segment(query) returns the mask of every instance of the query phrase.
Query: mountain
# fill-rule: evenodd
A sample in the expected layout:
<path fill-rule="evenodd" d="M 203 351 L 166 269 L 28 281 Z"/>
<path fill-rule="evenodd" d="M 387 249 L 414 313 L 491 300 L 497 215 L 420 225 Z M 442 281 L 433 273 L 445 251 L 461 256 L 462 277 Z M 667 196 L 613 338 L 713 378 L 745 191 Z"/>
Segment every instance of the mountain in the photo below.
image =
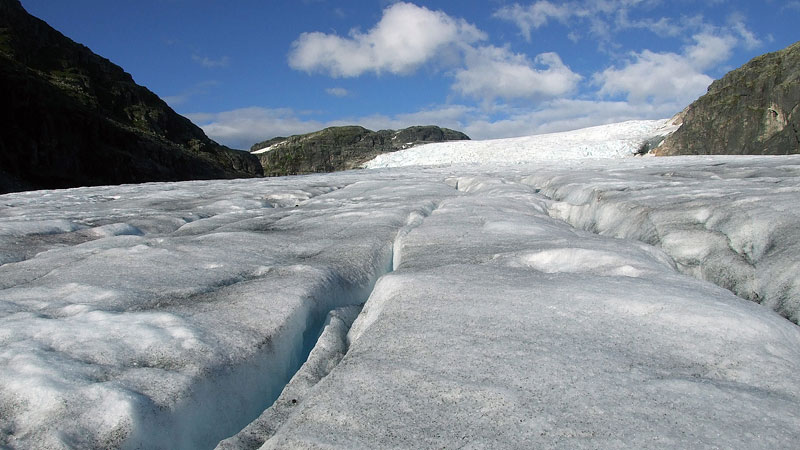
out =
<path fill-rule="evenodd" d="M 3 128 L 0 134 L 0 193 L 31 189 L 159 181 L 245 177 L 263 175 L 258 159 L 245 152 L 233 150 L 210 140 L 200 128 L 175 112 L 155 94 L 136 83 L 122 68 L 95 54 L 88 48 L 69 39 L 42 21 L 28 14 L 18 0 L 0 0 L 0 122 Z"/>
<path fill-rule="evenodd" d="M 426 143 L 470 139 L 465 133 L 435 126 L 416 126 L 398 130 L 388 130 L 372 131 L 359 126 L 329 127 L 313 133 L 287 137 L 279 137 L 258 143 L 251 147 L 251 153 L 259 156 L 265 175 L 275 176 L 339 171 L 357 168 L 380 154 L 405 149 Z"/>
<path fill-rule="evenodd" d="M 711 84 L 707 93 L 682 111 L 683 125 L 655 150 L 656 155 L 728 154 L 756 154 L 775 155 L 800 153 L 800 41 L 780 51 L 759 56 Z"/>

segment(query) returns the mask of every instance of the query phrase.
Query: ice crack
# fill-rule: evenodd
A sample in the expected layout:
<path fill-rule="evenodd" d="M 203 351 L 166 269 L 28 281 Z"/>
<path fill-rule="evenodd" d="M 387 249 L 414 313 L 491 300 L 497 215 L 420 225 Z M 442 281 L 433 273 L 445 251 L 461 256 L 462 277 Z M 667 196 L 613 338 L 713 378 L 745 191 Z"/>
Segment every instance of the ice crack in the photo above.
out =
<path fill-rule="evenodd" d="M 319 323 L 311 318 L 304 333 L 304 341 L 301 359 L 303 363 L 292 376 L 276 400 L 257 418 L 236 434 L 220 442 L 216 448 L 221 450 L 246 449 L 256 449 L 269 440 L 289 417 L 294 409 L 300 405 L 308 392 L 331 372 L 347 354 L 350 344 L 379 314 L 383 305 L 372 305 L 369 300 L 379 280 L 371 286 L 369 296 L 356 305 L 337 308 L 328 311 L 323 323 Z M 404 226 L 399 229 L 393 242 L 391 256 L 384 266 L 381 276 L 393 272 L 402 262 L 402 246 L 403 238 L 416 228 L 439 207 L 439 202 L 429 202 L 418 210 L 410 213 Z"/>

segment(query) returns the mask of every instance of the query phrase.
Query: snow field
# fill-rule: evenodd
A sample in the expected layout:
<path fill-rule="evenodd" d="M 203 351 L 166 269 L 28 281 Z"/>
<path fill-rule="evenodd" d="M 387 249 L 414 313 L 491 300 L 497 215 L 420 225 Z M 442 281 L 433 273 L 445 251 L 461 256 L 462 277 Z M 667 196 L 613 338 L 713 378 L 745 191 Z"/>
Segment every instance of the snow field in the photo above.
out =
<path fill-rule="evenodd" d="M 503 139 L 476 141 L 453 141 L 427 144 L 395 152 L 383 154 L 366 163 L 365 167 L 370 169 L 421 165 L 478 164 L 519 164 L 529 162 L 592 158 L 617 158 L 630 156 L 636 153 L 643 142 L 651 138 L 668 134 L 676 129 L 666 120 L 642 120 L 592 127 L 573 131 Z"/>

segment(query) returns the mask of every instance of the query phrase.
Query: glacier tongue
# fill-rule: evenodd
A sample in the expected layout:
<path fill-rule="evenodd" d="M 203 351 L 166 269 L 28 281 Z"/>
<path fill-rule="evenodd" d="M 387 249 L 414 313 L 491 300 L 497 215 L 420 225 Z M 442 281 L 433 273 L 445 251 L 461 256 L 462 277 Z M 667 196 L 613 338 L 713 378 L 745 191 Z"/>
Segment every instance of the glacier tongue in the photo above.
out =
<path fill-rule="evenodd" d="M 798 267 L 796 206 L 800 158 L 711 158 L 578 160 L 530 165 L 387 169 L 292 178 L 147 184 L 0 195 L 0 448 L 212 448 L 263 415 L 248 431 L 268 448 L 495 447 L 509 448 L 698 447 L 794 448 L 800 436 L 800 328 L 769 309 L 681 271 L 711 280 L 779 292 L 782 306 L 800 303 L 794 275 Z M 346 321 L 331 320 L 306 364 L 284 391 L 330 310 L 366 301 L 365 307 L 345 336 Z"/>

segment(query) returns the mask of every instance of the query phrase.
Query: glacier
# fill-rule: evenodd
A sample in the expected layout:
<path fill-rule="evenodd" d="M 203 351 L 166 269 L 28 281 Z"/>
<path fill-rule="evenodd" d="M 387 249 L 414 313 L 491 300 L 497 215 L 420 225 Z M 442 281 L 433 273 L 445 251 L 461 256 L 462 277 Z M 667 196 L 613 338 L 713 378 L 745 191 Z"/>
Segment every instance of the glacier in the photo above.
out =
<path fill-rule="evenodd" d="M 800 437 L 800 304 L 797 200 L 800 196 L 800 157 L 611 157 L 604 148 L 619 156 L 664 130 L 666 121 L 642 121 L 542 138 L 518 138 L 519 151 L 549 148 L 547 155 L 448 161 L 437 149 L 424 158 L 425 145 L 397 152 L 378 169 L 282 178 L 144 184 L 16 193 L 0 196 L 0 447 L 15 448 L 642 448 L 794 448 Z M 558 142 L 595 149 L 582 157 L 557 157 Z M 467 154 L 492 155 L 499 143 L 476 141 Z M 613 144 L 594 137 L 617 129 Z"/>

